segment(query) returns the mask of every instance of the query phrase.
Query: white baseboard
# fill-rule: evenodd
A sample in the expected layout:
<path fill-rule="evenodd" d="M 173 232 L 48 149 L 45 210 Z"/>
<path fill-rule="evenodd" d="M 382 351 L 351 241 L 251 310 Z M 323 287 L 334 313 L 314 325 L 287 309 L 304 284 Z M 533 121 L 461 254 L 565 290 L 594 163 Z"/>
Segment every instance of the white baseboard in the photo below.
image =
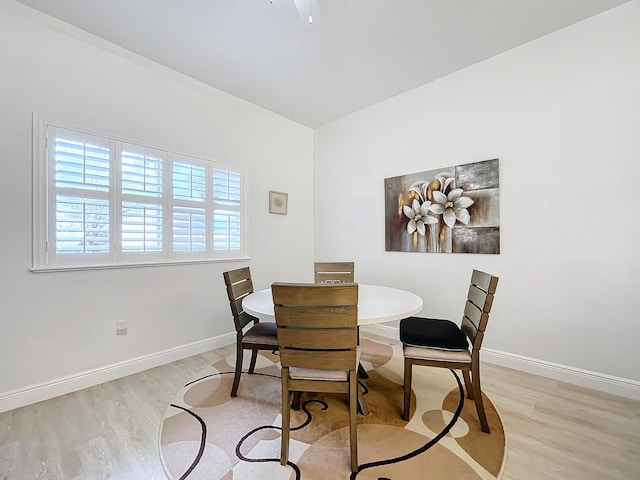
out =
<path fill-rule="evenodd" d="M 373 324 L 360 327 L 360 330 L 381 336 L 397 340 L 399 340 L 399 331 L 398 327 L 392 327 L 387 325 L 381 324 Z"/>
<path fill-rule="evenodd" d="M 235 343 L 235 333 L 230 333 L 128 360 L 96 369 L 88 370 L 83 372 L 0 394 L 0 413 L 76 391 L 96 385 L 218 348 Z M 640 400 L 640 382 L 549 362 L 491 349 L 485 348 L 481 352 L 483 361 L 561 381 L 633 399 Z M 371 325 L 362 327 L 363 331 L 397 340 L 399 336 L 398 328 L 385 325 Z"/>
<path fill-rule="evenodd" d="M 640 400 L 640 382 L 633 380 L 581 369 L 505 352 L 483 347 L 481 356 L 482 361 L 572 384 L 594 389 L 600 391 L 633 399 Z M 398 340 L 399 336 L 398 328 L 384 325 L 371 325 L 365 327 L 361 327 L 364 331 Z"/>
<path fill-rule="evenodd" d="M 231 344 L 235 343 L 235 332 L 199 341 L 121 362 L 86 371 L 8 392 L 0 393 L 0 413 L 76 391 L 136 373 Z"/>
<path fill-rule="evenodd" d="M 633 380 L 581 369 L 505 352 L 486 348 L 482 348 L 481 355 L 482 361 L 542 376 L 556 380 L 597 390 L 608 393 L 633 399 L 640 400 L 640 382 Z"/>

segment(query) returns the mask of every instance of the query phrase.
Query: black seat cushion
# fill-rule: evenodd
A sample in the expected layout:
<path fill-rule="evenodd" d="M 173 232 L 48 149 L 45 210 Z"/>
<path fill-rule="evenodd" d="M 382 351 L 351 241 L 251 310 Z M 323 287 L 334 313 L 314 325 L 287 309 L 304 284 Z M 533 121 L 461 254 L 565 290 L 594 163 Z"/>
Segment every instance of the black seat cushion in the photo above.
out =
<path fill-rule="evenodd" d="M 252 333 L 259 335 L 277 337 L 277 330 L 275 322 L 260 322 L 251 327 Z"/>
<path fill-rule="evenodd" d="M 400 340 L 405 344 L 417 346 L 427 347 L 451 350 L 468 350 L 468 344 L 467 337 L 455 323 L 449 320 L 424 318 L 418 317 L 408 317 L 400 321 Z"/>

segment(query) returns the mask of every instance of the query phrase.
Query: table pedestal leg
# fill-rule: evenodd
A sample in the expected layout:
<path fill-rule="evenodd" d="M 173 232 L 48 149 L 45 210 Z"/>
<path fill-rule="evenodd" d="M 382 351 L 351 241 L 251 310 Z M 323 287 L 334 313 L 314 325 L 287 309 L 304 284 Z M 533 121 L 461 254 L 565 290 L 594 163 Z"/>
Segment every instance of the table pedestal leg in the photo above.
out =
<path fill-rule="evenodd" d="M 360 386 L 362 385 L 358 385 L 358 411 L 364 416 L 365 416 L 369 414 L 368 406 L 365 399 L 363 391 L 364 389 Z"/>
<path fill-rule="evenodd" d="M 360 362 L 358 365 L 358 376 L 363 379 L 367 379 L 369 378 L 368 374 Z M 360 345 L 360 330 L 358 326 L 357 331 L 357 344 Z"/>

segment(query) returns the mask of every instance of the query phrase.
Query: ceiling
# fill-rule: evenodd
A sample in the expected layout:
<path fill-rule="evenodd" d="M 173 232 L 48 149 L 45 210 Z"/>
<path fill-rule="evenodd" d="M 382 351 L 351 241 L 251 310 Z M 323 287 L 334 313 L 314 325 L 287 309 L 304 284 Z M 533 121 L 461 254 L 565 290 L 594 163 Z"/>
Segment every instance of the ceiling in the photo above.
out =
<path fill-rule="evenodd" d="M 317 127 L 353 112 L 424 84 L 630 0 L 64 0 L 17 0 L 25 4 L 214 87 L 310 127 Z M 314 9 L 313 25 L 307 22 L 309 5 Z"/>

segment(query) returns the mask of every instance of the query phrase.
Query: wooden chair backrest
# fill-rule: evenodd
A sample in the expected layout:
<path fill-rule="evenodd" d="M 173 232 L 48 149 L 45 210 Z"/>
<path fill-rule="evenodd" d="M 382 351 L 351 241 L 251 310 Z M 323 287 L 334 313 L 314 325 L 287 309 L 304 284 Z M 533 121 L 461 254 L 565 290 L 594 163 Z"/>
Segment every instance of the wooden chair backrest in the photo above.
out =
<path fill-rule="evenodd" d="M 249 267 L 242 268 L 225 272 L 223 274 L 230 306 L 234 320 L 236 331 L 240 331 L 248 324 L 255 321 L 255 318 L 244 312 L 242 305 L 242 301 L 244 297 L 253 292 L 253 286 Z"/>
<path fill-rule="evenodd" d="M 334 284 L 305 284 L 275 283 L 271 286 L 273 298 L 281 365 L 285 367 L 294 367 L 330 370 L 354 370 L 356 366 L 358 285 L 354 283 Z"/>
<path fill-rule="evenodd" d="M 314 262 L 314 283 L 354 283 L 354 262 Z"/>
<path fill-rule="evenodd" d="M 498 282 L 499 278 L 478 270 L 474 270 L 472 276 L 468 293 L 462 321 L 461 328 L 470 340 L 474 350 L 479 350 L 481 346 Z"/>

